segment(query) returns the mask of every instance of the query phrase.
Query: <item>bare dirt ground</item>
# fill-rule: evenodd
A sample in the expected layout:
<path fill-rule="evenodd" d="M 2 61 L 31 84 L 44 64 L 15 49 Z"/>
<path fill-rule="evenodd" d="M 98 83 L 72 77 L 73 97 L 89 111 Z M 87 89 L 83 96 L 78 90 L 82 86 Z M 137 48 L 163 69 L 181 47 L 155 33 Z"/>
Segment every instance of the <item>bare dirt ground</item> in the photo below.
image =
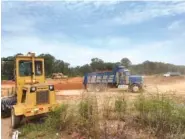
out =
<path fill-rule="evenodd" d="M 145 76 L 144 79 L 146 94 L 155 93 L 169 93 L 173 93 L 177 95 L 183 99 L 185 102 L 185 78 L 184 76 L 180 77 L 167 77 L 167 78 L 159 76 Z M 73 101 L 77 100 L 81 98 L 81 95 L 84 91 L 82 81 L 83 83 L 83 78 L 79 77 L 74 77 L 76 78 L 70 78 L 67 80 L 57 80 L 47 79 L 47 82 L 55 85 L 55 87 L 57 95 L 57 100 L 60 102 L 65 101 L 69 101 L 67 100 Z M 12 138 L 8 135 L 11 133 L 10 124 L 10 118 L 5 118 L 7 119 L 1 119 L 2 133 L 2 138 L 4 139 L 8 139 Z M 5 95 L 6 97 L 7 89 L 7 88 L 11 88 L 15 86 L 15 83 L 11 81 L 2 81 L 1 86 L 2 84 L 1 90 L 2 88 L 2 96 Z M 100 92 L 98 95 L 101 97 L 109 96 L 113 96 L 118 94 L 118 90 L 114 89 L 111 89 L 107 91 L 109 92 Z M 128 97 L 128 99 L 133 99 L 140 94 L 134 94 L 130 92 L 126 93 L 126 97 Z"/>
<path fill-rule="evenodd" d="M 4 139 L 11 139 L 10 135 L 11 133 L 11 127 L 10 129 L 11 122 L 10 118 L 3 118 L 5 119 L 1 119 L 1 138 Z"/>

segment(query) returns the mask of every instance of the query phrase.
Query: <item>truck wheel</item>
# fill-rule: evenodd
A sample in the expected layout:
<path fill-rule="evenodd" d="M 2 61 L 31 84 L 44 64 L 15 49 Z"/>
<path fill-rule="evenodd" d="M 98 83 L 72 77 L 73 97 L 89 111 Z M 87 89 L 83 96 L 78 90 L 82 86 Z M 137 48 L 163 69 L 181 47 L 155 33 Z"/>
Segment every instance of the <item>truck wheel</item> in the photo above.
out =
<path fill-rule="evenodd" d="M 87 88 L 86 86 L 87 92 L 92 92 L 93 86 L 92 84 L 87 84 Z"/>
<path fill-rule="evenodd" d="M 133 84 L 130 89 L 131 89 L 132 92 L 136 93 L 141 91 L 141 89 L 140 85 L 136 84 Z"/>
<path fill-rule="evenodd" d="M 108 87 L 106 84 L 102 84 L 101 86 L 101 90 L 102 92 L 106 92 Z"/>
<path fill-rule="evenodd" d="M 14 109 L 12 107 L 11 114 L 11 125 L 13 129 L 17 128 L 19 126 L 21 118 L 20 116 L 16 116 L 15 113 Z"/>
<path fill-rule="evenodd" d="M 95 92 L 100 92 L 102 90 L 101 85 L 95 85 Z"/>

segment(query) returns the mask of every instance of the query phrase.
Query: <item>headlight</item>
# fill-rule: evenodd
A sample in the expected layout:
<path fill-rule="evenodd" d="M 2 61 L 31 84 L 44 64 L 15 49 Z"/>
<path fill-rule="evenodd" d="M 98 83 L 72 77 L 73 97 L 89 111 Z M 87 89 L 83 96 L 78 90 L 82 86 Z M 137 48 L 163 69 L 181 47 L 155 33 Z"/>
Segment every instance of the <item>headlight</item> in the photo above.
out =
<path fill-rule="evenodd" d="M 36 87 L 31 87 L 30 92 L 35 92 L 36 91 Z"/>
<path fill-rule="evenodd" d="M 49 85 L 49 90 L 52 91 L 54 90 L 54 85 Z"/>

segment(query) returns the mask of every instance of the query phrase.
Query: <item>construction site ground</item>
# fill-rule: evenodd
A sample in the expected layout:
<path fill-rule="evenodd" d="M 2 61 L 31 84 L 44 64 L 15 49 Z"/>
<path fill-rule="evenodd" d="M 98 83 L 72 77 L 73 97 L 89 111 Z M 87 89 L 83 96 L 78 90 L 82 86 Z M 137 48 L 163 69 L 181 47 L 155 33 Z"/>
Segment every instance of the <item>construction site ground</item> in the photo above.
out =
<path fill-rule="evenodd" d="M 154 75 L 156 76 L 144 76 L 144 80 L 145 88 L 144 86 L 145 94 L 164 93 L 168 94 L 170 95 L 175 94 L 185 102 L 185 78 L 184 76 L 178 77 L 166 77 L 158 76 Z M 62 103 L 62 101 L 74 101 L 80 99 L 83 92 L 88 93 L 84 91 L 83 82 L 83 78 L 81 77 L 73 77 L 75 78 L 63 79 L 59 79 L 55 80 L 51 79 L 47 79 L 48 84 L 49 83 L 53 83 L 55 85 L 55 89 L 57 93 L 57 101 Z M 2 129 L 1 128 L 2 138 L 5 139 L 10 139 L 11 137 L 10 118 L 4 118 L 6 119 L 1 119 Z M 1 82 L 2 96 L 7 94 L 7 88 L 15 87 L 15 83 L 12 81 L 3 81 Z M 100 97 L 116 95 L 120 93 L 120 90 L 116 89 L 109 89 L 108 91 L 104 92 L 99 92 L 96 94 L 100 96 Z M 138 93 L 126 92 L 125 95 L 128 99 L 133 100 L 137 96 L 140 94 Z"/>

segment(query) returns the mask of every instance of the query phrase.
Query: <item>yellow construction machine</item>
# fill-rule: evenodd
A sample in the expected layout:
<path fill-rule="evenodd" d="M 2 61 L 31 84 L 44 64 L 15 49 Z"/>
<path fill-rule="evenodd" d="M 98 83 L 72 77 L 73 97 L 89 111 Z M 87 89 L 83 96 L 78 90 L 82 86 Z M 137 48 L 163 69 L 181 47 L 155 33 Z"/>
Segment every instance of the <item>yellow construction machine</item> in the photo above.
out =
<path fill-rule="evenodd" d="M 56 96 L 53 84 L 50 84 L 46 83 L 45 76 L 44 64 L 44 60 L 43 58 L 35 57 L 35 54 L 30 52 L 26 55 L 17 55 L 15 61 L 15 79 L 16 95 L 17 101 L 16 99 L 16 104 L 12 106 L 11 111 L 11 120 L 12 128 L 16 128 L 20 123 L 20 121 L 24 118 L 34 117 L 40 115 L 45 114 L 49 112 L 54 108 L 58 106 L 57 102 L 56 101 Z"/>

